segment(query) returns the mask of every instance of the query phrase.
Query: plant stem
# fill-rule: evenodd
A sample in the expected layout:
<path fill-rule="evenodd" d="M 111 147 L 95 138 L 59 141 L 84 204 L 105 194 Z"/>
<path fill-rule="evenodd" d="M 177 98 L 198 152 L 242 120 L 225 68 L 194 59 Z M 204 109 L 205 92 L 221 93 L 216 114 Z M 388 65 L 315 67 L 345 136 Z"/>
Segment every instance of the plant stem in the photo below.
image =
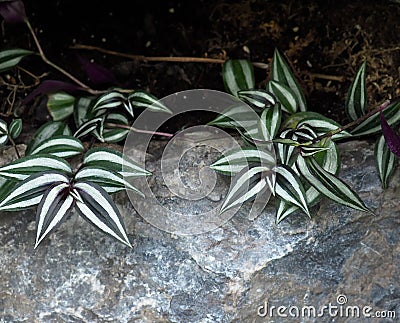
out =
<path fill-rule="evenodd" d="M 20 159 L 21 157 L 20 155 L 16 144 L 12 137 L 9 134 L 8 136 L 9 140 L 13 147 L 15 151 L 17 158 Z"/>
<path fill-rule="evenodd" d="M 336 134 L 355 126 L 359 124 L 367 119 L 373 115 L 379 112 L 384 109 L 390 104 L 390 100 L 387 100 L 374 109 L 370 110 L 368 113 L 361 117 L 349 123 L 344 126 L 328 132 L 324 134 L 319 136 L 312 140 L 312 143 L 315 143 L 325 138 L 329 138 Z"/>
<path fill-rule="evenodd" d="M 94 46 L 79 44 L 71 46 L 71 48 L 76 49 L 94 50 L 103 53 L 116 56 L 127 58 L 134 60 L 149 62 L 166 62 L 189 63 L 202 63 L 221 64 L 225 63 L 226 59 L 211 58 L 205 57 L 184 57 L 162 56 L 149 56 L 129 54 L 124 53 L 110 50 Z M 269 65 L 259 62 L 251 62 L 254 66 L 259 68 L 266 69 Z"/>
<path fill-rule="evenodd" d="M 105 123 L 105 126 L 113 128 L 117 128 L 130 130 L 139 133 L 150 134 L 155 135 L 162 136 L 170 138 L 174 136 L 174 134 L 169 133 L 152 131 L 148 130 L 144 130 L 136 128 L 132 126 L 124 125 L 113 123 Z"/>
<path fill-rule="evenodd" d="M 33 38 L 37 48 L 39 52 L 39 54 L 43 61 L 50 66 L 63 74 L 77 84 L 84 90 L 92 94 L 98 94 L 102 93 L 101 91 L 97 91 L 92 89 L 87 85 L 82 82 L 65 70 L 48 59 L 45 54 L 42 48 L 35 32 L 28 19 L 25 19 L 25 22 Z"/>

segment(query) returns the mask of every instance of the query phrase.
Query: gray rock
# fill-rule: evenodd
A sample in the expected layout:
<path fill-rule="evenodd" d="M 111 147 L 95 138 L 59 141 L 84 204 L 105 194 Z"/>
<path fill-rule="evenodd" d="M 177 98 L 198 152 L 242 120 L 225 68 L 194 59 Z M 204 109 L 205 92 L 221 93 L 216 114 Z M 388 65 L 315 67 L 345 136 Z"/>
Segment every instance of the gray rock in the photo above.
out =
<path fill-rule="evenodd" d="M 306 317 L 312 306 L 319 310 L 326 306 L 338 306 L 342 299 L 340 295 L 347 297 L 347 302 L 341 306 L 342 311 L 369 306 L 375 311 L 395 311 L 400 316 L 400 225 L 399 173 L 396 172 L 389 189 L 382 190 L 375 168 L 371 144 L 363 141 L 341 143 L 342 170 L 340 176 L 352 186 L 375 212 L 375 216 L 347 208 L 325 200 L 314 208 L 312 220 L 301 214 L 294 215 L 280 224 L 275 224 L 273 203 L 269 204 L 262 215 L 253 220 L 248 217 L 249 206 L 245 205 L 234 217 L 215 230 L 195 236 L 179 236 L 162 231 L 145 221 L 134 209 L 124 194 L 115 195 L 115 199 L 122 213 L 134 249 L 129 248 L 98 232 L 74 214 L 37 248 L 33 250 L 35 235 L 35 211 L 0 214 L 0 322 L 7 322 L 276 322 L 365 322 L 369 320 L 360 314 L 359 318 L 330 316 L 326 309 L 322 318 Z M 155 157 L 147 166 L 156 174 L 150 181 L 161 202 L 189 213 L 194 212 L 194 206 L 206 209 L 218 204 L 226 193 L 228 182 L 226 178 L 219 178 L 211 195 L 193 203 L 184 203 L 170 195 L 157 171 L 159 160 Z M 215 151 L 203 152 L 197 158 L 193 152 L 188 153 L 187 165 L 202 167 L 213 161 Z M 277 315 L 278 306 L 291 307 L 291 311 L 306 309 L 304 317 L 286 318 Z M 194 168 L 182 174 L 182 182 L 193 190 L 198 184 Z M 261 316 L 266 308 L 266 304 L 272 315 Z M 395 319 L 382 319 L 381 322 L 395 322 Z"/>

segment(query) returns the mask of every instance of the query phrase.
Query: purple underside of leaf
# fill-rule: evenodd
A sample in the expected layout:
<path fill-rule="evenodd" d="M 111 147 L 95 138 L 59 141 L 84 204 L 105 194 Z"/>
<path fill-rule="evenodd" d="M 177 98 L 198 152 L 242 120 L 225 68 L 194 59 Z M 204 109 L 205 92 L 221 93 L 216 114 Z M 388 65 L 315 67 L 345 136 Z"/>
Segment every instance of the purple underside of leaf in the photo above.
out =
<path fill-rule="evenodd" d="M 80 56 L 78 56 L 79 61 L 83 69 L 88 77 L 92 83 L 96 85 L 107 84 L 112 84 L 116 85 L 118 83 L 113 73 L 109 70 L 104 67 L 97 64 L 93 62 L 90 62 L 87 58 Z"/>
<path fill-rule="evenodd" d="M 389 125 L 384 116 L 382 111 L 381 109 L 380 115 L 382 131 L 387 145 L 392 152 L 397 156 L 400 157 L 400 138 L 396 133 Z"/>
<path fill-rule="evenodd" d="M 69 83 L 61 81 L 53 80 L 45 80 L 34 90 L 28 95 L 25 97 L 22 103 L 25 105 L 35 98 L 36 96 L 61 91 L 72 93 L 76 92 L 82 89 L 82 88 L 76 85 Z"/>
<path fill-rule="evenodd" d="M 0 4 L 0 14 L 4 19 L 6 22 L 11 23 L 21 23 L 25 22 L 26 17 L 25 8 L 23 2 L 19 0 L 12 0 L 10 1 L 1 1 Z"/>

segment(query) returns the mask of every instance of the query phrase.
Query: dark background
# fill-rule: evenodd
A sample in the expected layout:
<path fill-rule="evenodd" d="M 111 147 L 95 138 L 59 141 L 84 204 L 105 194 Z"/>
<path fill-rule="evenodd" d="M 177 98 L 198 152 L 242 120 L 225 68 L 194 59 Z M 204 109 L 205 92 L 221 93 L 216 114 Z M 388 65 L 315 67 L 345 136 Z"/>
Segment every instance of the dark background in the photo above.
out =
<path fill-rule="evenodd" d="M 151 56 L 186 56 L 222 58 L 244 58 L 269 64 L 275 47 L 279 48 L 289 60 L 306 93 L 310 110 L 317 111 L 342 123 L 347 122 L 344 110 L 345 95 L 352 79 L 363 61 L 367 61 L 369 103 L 371 107 L 384 99 L 399 96 L 400 36 L 400 4 L 389 1 L 204 1 L 120 1 L 105 2 L 85 1 L 24 1 L 27 13 L 49 58 L 81 79 L 88 83 L 76 55 L 84 56 L 112 70 L 124 87 L 146 89 L 160 98 L 178 91 L 197 88 L 223 90 L 220 64 L 148 62 L 132 60 L 117 56 L 107 55 L 94 51 L 71 49 L 73 44 L 84 44 L 124 53 Z M 3 25 L 3 44 L 5 48 L 12 47 L 35 48 L 31 37 L 24 26 Z M 50 79 L 66 79 L 36 58 L 24 60 L 25 67 L 37 75 L 49 73 L 46 77 Z M 268 80 L 269 70 L 255 69 L 257 86 L 263 88 Z M 202 122 L 205 116 L 200 115 L 181 120 L 179 127 Z M 39 123 L 47 117 L 39 114 L 33 118 Z M 19 93 L 22 97 L 28 93 Z"/>

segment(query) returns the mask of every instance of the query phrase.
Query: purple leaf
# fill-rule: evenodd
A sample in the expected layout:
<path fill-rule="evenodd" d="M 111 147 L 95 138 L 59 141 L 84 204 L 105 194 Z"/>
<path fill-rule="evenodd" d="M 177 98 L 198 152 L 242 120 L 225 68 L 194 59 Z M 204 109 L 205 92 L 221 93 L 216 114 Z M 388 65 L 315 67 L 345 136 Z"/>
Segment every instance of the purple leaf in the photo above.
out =
<path fill-rule="evenodd" d="M 79 56 L 78 57 L 80 63 L 86 74 L 92 83 L 97 85 L 104 84 L 116 84 L 118 83 L 113 73 L 109 70 L 93 62 L 90 62 L 87 58 Z"/>
<path fill-rule="evenodd" d="M 24 4 L 21 0 L 6 0 L 0 2 L 0 14 L 4 19 L 6 22 L 11 23 L 24 23 L 27 18 L 26 15 Z"/>
<path fill-rule="evenodd" d="M 382 131 L 386 142 L 389 148 L 396 156 L 400 157 L 400 138 L 396 133 L 389 125 L 383 114 L 383 107 L 380 111 L 380 115 Z"/>
<path fill-rule="evenodd" d="M 57 92 L 60 91 L 71 93 L 81 90 L 82 88 L 76 85 L 69 83 L 61 81 L 53 80 L 47 80 L 42 82 L 39 86 L 28 95 L 24 98 L 23 102 L 22 102 L 24 105 L 28 103 L 37 96 L 39 95 Z"/>

